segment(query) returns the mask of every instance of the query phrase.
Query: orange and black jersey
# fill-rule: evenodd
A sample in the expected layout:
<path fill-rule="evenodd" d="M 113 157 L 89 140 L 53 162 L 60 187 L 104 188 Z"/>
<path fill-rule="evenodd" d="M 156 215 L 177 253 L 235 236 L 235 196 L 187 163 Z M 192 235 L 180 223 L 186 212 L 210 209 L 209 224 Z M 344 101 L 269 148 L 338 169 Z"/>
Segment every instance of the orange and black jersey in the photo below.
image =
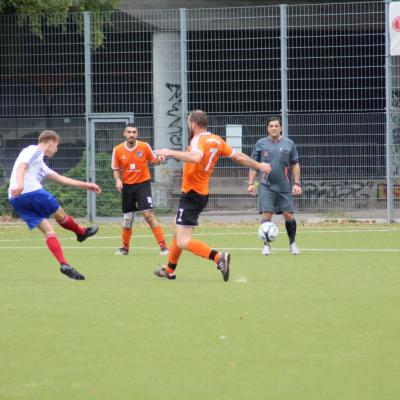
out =
<path fill-rule="evenodd" d="M 112 157 L 112 170 L 122 170 L 122 177 L 121 179 L 124 184 L 136 184 L 152 179 L 148 165 L 148 161 L 153 162 L 157 160 L 157 157 L 147 142 L 136 141 L 135 146 L 131 149 L 127 147 L 125 142 L 114 147 Z"/>
<path fill-rule="evenodd" d="M 207 195 L 209 191 L 209 181 L 214 168 L 220 156 L 232 157 L 235 153 L 235 152 L 222 138 L 215 134 L 208 132 L 204 132 L 192 138 L 188 151 L 193 152 L 198 152 L 202 154 L 202 159 L 198 164 L 185 162 L 183 167 L 182 188 L 182 192 L 187 193 L 192 190 L 203 195 Z"/>

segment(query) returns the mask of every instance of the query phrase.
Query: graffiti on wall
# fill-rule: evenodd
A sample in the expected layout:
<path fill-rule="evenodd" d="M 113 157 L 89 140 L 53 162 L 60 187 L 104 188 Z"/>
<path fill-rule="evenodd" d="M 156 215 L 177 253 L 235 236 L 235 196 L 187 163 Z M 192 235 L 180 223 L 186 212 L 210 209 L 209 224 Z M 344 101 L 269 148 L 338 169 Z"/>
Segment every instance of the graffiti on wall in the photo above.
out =
<path fill-rule="evenodd" d="M 172 149 L 181 150 L 182 146 L 182 135 L 181 112 L 181 84 L 166 83 L 166 88 L 170 91 L 170 95 L 168 99 L 168 104 L 167 117 L 169 121 L 168 128 L 169 141 Z"/>
<path fill-rule="evenodd" d="M 373 181 L 366 181 L 362 180 L 358 181 L 351 180 L 341 180 L 343 181 L 327 182 L 322 181 L 316 182 L 303 182 L 303 198 L 307 202 L 307 206 L 312 206 L 314 207 L 321 204 L 330 205 L 344 203 L 350 201 L 354 202 L 354 207 L 358 209 L 364 209 L 368 208 L 370 199 L 375 185 Z"/>

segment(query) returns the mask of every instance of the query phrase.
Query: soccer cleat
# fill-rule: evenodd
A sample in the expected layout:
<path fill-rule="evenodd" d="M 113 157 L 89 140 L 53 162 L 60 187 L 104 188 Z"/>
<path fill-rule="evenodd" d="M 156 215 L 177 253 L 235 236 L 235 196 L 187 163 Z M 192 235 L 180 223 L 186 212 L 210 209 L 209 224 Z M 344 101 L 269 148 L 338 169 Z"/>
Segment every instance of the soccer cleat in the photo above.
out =
<path fill-rule="evenodd" d="M 220 259 L 217 264 L 217 269 L 219 269 L 221 271 L 223 278 L 225 282 L 229 280 L 229 270 L 230 258 L 230 254 L 228 253 L 221 253 Z"/>
<path fill-rule="evenodd" d="M 292 255 L 299 255 L 300 252 L 295 242 L 294 241 L 291 245 L 290 243 L 290 251 Z"/>
<path fill-rule="evenodd" d="M 88 238 L 89 237 L 95 235 L 98 231 L 99 227 L 95 225 L 95 226 L 90 227 L 86 228 L 85 233 L 82 235 L 77 235 L 77 240 L 78 242 L 82 242 Z"/>
<path fill-rule="evenodd" d="M 169 280 L 175 280 L 176 278 L 176 277 L 175 273 L 171 274 L 167 273 L 164 266 L 162 268 L 158 270 L 154 270 L 153 273 L 156 276 L 160 278 L 165 278 Z"/>
<path fill-rule="evenodd" d="M 271 250 L 270 244 L 269 242 L 265 242 L 262 250 L 262 255 L 268 256 L 269 254 L 270 256 Z"/>
<path fill-rule="evenodd" d="M 168 247 L 164 247 L 159 250 L 161 250 L 160 252 L 160 256 L 169 255 L 169 249 Z"/>
<path fill-rule="evenodd" d="M 75 269 L 71 266 L 67 264 L 61 264 L 60 269 L 61 273 L 62 273 L 68 276 L 69 278 L 77 280 L 85 280 L 85 277 Z"/>
<path fill-rule="evenodd" d="M 124 246 L 121 247 L 116 250 L 115 255 L 123 256 L 128 255 L 129 251 L 129 248 Z"/>

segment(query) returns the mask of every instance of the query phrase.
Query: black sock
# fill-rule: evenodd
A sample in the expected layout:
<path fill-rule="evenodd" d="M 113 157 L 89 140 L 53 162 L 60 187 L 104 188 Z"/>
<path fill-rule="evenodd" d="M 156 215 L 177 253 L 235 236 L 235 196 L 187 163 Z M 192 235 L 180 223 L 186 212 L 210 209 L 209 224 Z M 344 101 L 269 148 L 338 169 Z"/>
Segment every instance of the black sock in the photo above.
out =
<path fill-rule="evenodd" d="M 291 244 L 296 241 L 295 240 L 297 224 L 295 219 L 293 219 L 289 221 L 285 221 L 285 225 L 288 237 L 289 237 L 289 243 Z"/>
<path fill-rule="evenodd" d="M 177 265 L 178 264 L 175 264 L 168 262 L 168 267 L 173 270 L 175 270 Z"/>
<path fill-rule="evenodd" d="M 213 261 L 214 261 L 216 256 L 218 253 L 218 251 L 217 251 L 213 249 L 213 251 L 212 249 L 209 255 L 209 259 Z"/>

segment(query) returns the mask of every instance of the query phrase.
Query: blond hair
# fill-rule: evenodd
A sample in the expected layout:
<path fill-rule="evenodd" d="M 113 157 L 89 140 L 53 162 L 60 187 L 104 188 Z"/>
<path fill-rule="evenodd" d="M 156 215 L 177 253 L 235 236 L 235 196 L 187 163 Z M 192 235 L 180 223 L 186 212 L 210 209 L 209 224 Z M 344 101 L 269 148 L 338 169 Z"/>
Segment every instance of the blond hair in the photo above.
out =
<path fill-rule="evenodd" d="M 60 141 L 60 137 L 55 131 L 51 130 L 46 130 L 42 131 L 38 138 L 38 143 L 46 143 L 49 141 L 55 141 L 59 143 Z"/>

